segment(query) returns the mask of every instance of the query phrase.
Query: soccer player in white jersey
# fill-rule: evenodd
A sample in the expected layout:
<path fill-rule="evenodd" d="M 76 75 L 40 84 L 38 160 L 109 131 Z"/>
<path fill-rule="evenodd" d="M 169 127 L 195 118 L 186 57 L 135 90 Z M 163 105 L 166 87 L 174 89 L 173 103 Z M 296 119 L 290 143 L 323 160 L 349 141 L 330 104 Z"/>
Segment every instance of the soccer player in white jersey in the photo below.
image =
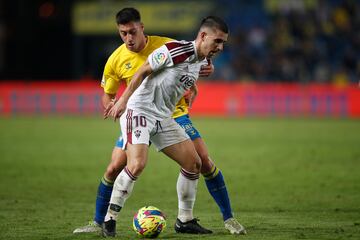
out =
<path fill-rule="evenodd" d="M 187 90 L 195 86 L 194 84 L 197 79 L 200 68 L 204 61 L 223 49 L 223 45 L 228 39 L 228 29 L 225 23 L 219 18 L 211 16 L 202 21 L 196 40 L 192 42 L 180 41 L 170 42 L 151 53 L 147 60 L 138 70 L 123 94 L 112 108 L 107 111 L 105 115 L 120 119 L 120 124 L 124 139 L 123 147 L 126 151 L 128 162 L 115 181 L 110 203 L 103 227 L 103 236 L 115 236 L 116 224 L 117 217 L 126 200 L 130 196 L 135 182 L 145 167 L 147 160 L 149 140 L 158 149 L 174 160 L 182 167 L 178 178 L 177 187 L 179 202 L 178 218 L 175 226 L 185 223 L 199 229 L 198 233 L 208 233 L 212 232 L 201 227 L 193 216 L 192 210 L 195 202 L 196 191 L 201 165 L 201 161 L 191 141 L 183 129 L 171 117 L 176 104 Z"/>
<path fill-rule="evenodd" d="M 110 108 L 114 105 L 114 101 L 116 94 L 119 90 L 120 83 L 129 83 L 132 77 L 153 51 L 168 42 L 173 40 L 166 37 L 154 36 L 149 36 L 144 33 L 144 26 L 141 20 L 140 14 L 135 8 L 122 8 L 116 15 L 116 21 L 120 36 L 124 43 L 115 50 L 108 59 L 104 69 L 103 77 L 101 82 L 104 92 L 102 99 L 104 109 Z M 243 228 L 233 216 L 231 205 L 222 171 L 216 165 L 209 155 L 206 145 L 199 132 L 192 123 L 189 114 L 189 107 L 197 93 L 195 87 L 188 93 L 177 104 L 172 116 L 178 124 L 182 127 L 193 142 L 195 148 L 202 162 L 201 173 L 203 175 L 208 191 L 218 206 L 222 214 L 225 228 L 232 234 L 239 234 L 243 233 Z M 117 176 L 123 169 L 126 165 L 126 152 L 122 149 L 123 143 L 121 134 L 114 147 L 111 155 L 111 159 L 99 183 L 96 198 L 94 217 L 87 225 L 79 227 L 74 230 L 75 234 L 99 232 L 107 211 L 114 182 Z M 180 232 L 193 233 L 197 233 L 199 229 L 194 229 L 186 222 L 182 223 L 176 222 L 175 227 L 175 231 Z M 203 65 L 198 75 L 205 78 L 210 75 L 214 69 L 210 61 L 208 65 Z"/>

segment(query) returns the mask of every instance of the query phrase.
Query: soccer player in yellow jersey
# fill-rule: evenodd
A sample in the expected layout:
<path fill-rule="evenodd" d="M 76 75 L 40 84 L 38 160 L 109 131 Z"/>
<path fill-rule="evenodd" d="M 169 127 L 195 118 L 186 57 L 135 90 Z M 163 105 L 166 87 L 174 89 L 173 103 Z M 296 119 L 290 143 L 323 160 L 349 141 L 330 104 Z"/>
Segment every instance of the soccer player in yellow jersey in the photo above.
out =
<path fill-rule="evenodd" d="M 164 37 L 154 36 L 148 36 L 144 34 L 144 26 L 141 21 L 139 12 L 133 8 L 124 8 L 117 13 L 116 19 L 120 36 L 124 43 L 112 53 L 105 66 L 103 77 L 101 84 L 104 90 L 102 101 L 106 113 L 113 106 L 116 100 L 116 96 L 120 83 L 124 81 L 128 84 L 134 74 L 152 52 L 172 39 Z M 206 146 L 199 133 L 193 125 L 189 118 L 188 109 L 197 94 L 197 90 L 195 86 L 186 98 L 184 96 L 178 103 L 174 112 L 173 116 L 177 123 L 181 125 L 192 140 L 196 150 L 202 161 L 202 165 L 201 172 L 204 177 L 208 190 L 219 207 L 223 216 L 225 227 L 231 234 L 246 234 L 245 230 L 233 216 L 229 199 L 225 183 L 221 172 L 210 158 Z M 112 153 L 112 158 L 99 185 L 97 194 L 95 215 L 94 220 L 87 225 L 74 230 L 74 233 L 78 233 L 101 232 L 101 227 L 108 208 L 114 181 L 118 175 L 126 165 L 126 155 L 122 148 L 123 144 L 122 137 L 120 136 Z M 175 230 L 181 233 L 211 233 L 211 231 L 200 226 L 194 218 L 188 222 L 186 216 L 178 216 L 180 221 L 176 221 Z M 203 66 L 199 73 L 200 76 L 207 76 L 213 72 L 213 66 L 209 60 L 209 65 Z"/>

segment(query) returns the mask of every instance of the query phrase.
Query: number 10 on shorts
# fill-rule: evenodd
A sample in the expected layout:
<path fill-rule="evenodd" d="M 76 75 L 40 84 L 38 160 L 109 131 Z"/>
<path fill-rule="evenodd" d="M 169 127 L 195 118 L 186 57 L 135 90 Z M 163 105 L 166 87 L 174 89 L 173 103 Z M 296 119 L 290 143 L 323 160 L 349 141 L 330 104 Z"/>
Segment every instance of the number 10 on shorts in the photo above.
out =
<path fill-rule="evenodd" d="M 142 127 L 146 127 L 147 123 L 146 125 L 146 120 L 145 116 L 133 116 L 133 118 L 135 126 L 134 126 L 135 128 L 140 126 Z"/>

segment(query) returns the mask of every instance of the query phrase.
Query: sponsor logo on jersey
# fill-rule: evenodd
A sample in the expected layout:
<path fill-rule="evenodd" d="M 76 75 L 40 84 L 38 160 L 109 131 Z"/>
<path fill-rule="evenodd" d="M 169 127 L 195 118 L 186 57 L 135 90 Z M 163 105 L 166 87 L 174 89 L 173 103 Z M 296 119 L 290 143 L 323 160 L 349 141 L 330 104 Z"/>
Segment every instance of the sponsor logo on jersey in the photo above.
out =
<path fill-rule="evenodd" d="M 128 70 L 132 68 L 130 61 L 129 63 L 126 63 L 125 65 L 125 69 Z"/>
<path fill-rule="evenodd" d="M 183 86 L 185 90 L 187 90 L 192 86 L 194 85 L 195 80 L 189 76 L 187 75 L 183 75 L 182 77 L 181 75 L 180 82 L 183 83 Z"/>
<path fill-rule="evenodd" d="M 161 64 L 165 62 L 166 56 L 164 53 L 160 52 L 158 54 L 157 52 L 154 56 L 154 59 L 156 63 L 160 65 Z"/>

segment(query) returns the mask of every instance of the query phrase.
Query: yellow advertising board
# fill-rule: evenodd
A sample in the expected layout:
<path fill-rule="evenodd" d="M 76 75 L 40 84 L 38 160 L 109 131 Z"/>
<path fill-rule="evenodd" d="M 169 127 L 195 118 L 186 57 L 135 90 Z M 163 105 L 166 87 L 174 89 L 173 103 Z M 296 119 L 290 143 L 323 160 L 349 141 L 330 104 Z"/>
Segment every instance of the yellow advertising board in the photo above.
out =
<path fill-rule="evenodd" d="M 212 9 L 212 4 L 206 1 L 144 1 L 138 2 L 116 1 L 102 1 L 94 2 L 74 2 L 72 16 L 72 28 L 74 33 L 80 35 L 86 35 L 113 34 L 117 31 L 116 26 L 115 16 L 118 11 L 125 7 L 135 7 L 140 11 L 142 19 L 145 25 L 145 31 L 151 33 L 157 33 L 161 34 L 168 33 L 187 33 L 196 29 L 199 24 L 199 21 L 209 13 Z"/>

